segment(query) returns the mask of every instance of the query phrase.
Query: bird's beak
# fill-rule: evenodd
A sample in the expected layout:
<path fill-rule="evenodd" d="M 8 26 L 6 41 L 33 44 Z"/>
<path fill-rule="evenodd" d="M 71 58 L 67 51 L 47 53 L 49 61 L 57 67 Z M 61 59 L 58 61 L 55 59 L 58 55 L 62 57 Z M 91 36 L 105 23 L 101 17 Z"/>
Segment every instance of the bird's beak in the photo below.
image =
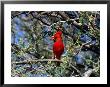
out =
<path fill-rule="evenodd" d="M 52 36 L 51 39 L 54 40 L 54 36 Z"/>

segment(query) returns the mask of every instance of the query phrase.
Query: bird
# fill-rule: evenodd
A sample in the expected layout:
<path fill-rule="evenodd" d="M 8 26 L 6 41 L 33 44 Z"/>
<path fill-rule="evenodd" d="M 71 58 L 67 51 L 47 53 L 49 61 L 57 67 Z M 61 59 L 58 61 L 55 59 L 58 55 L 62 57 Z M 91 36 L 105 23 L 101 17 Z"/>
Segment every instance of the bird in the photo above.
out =
<path fill-rule="evenodd" d="M 54 39 L 53 47 L 54 59 L 62 60 L 61 59 L 61 55 L 63 54 L 64 50 L 64 46 L 62 38 L 62 32 L 60 27 L 58 27 L 56 32 L 52 37 L 53 41 Z M 57 66 L 60 66 L 60 62 L 57 62 Z"/>

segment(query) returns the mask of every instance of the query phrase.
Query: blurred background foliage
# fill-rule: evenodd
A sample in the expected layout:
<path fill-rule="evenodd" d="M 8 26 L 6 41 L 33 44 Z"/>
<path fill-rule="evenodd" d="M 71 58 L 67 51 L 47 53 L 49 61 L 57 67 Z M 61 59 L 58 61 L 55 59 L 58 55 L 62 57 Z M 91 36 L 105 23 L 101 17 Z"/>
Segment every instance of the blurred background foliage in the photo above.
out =
<path fill-rule="evenodd" d="M 12 11 L 11 14 L 11 66 L 12 64 L 11 71 L 11 76 L 14 77 L 99 77 L 100 75 L 100 12 L 98 11 Z M 56 26 L 58 26 L 62 27 L 63 36 L 63 41 L 65 46 L 65 50 L 61 58 L 62 63 L 59 67 L 54 63 L 57 61 L 51 61 L 53 56 L 53 54 L 52 47 L 54 42 L 53 42 L 51 38 L 56 31 Z"/>

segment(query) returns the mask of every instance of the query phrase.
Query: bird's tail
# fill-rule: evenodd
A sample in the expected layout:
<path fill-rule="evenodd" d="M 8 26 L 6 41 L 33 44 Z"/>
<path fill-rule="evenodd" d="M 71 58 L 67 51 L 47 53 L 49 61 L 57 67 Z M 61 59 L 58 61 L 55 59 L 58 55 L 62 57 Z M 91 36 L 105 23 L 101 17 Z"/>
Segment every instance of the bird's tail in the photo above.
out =
<path fill-rule="evenodd" d="M 60 63 L 62 62 L 58 61 L 56 62 L 56 66 L 60 66 Z M 60 60 L 61 56 L 56 56 L 57 59 Z"/>
<path fill-rule="evenodd" d="M 56 62 L 56 65 L 59 66 L 60 66 L 60 62 Z"/>

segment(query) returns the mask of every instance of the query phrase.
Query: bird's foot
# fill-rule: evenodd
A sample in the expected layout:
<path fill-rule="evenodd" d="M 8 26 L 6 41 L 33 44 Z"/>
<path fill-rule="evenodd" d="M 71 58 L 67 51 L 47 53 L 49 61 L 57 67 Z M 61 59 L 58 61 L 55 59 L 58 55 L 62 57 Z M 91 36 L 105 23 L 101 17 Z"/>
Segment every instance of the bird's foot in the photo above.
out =
<path fill-rule="evenodd" d="M 55 59 L 53 56 L 52 59 Z"/>

